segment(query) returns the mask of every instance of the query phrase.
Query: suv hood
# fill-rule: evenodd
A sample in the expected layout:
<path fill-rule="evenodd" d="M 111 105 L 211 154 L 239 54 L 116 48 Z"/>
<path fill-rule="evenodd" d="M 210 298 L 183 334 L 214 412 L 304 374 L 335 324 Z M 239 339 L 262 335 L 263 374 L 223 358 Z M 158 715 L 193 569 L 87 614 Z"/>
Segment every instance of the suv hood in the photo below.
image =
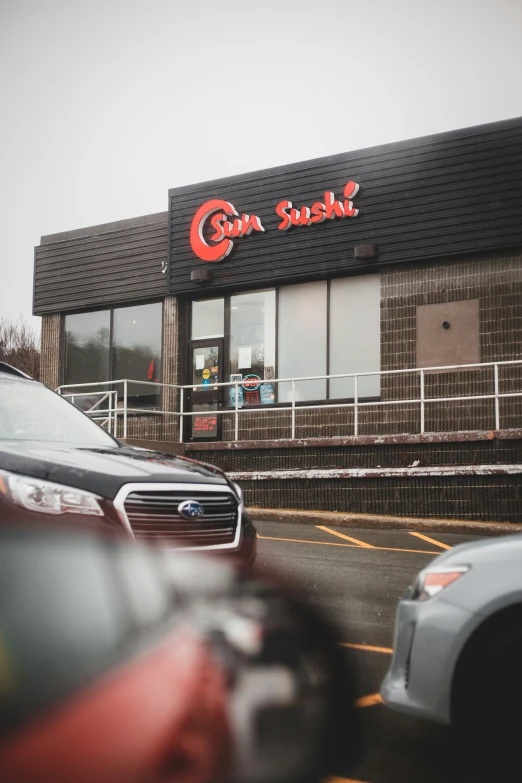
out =
<path fill-rule="evenodd" d="M 223 472 L 216 467 L 161 452 L 137 449 L 125 446 L 110 448 L 95 448 L 56 443 L 51 444 L 33 441 L 0 441 L 0 469 L 36 478 L 44 479 L 69 486 L 84 489 L 112 500 L 123 485 L 132 482 L 163 482 L 228 484 Z"/>

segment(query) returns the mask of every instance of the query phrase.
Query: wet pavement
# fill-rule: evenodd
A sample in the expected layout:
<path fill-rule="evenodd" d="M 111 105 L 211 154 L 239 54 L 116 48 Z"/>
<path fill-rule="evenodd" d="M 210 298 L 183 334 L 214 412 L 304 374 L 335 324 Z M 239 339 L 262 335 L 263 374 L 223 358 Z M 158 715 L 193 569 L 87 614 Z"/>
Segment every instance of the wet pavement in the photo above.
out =
<path fill-rule="evenodd" d="M 336 625 L 356 679 L 358 703 L 363 729 L 363 746 L 357 766 L 338 779 L 371 783 L 471 783 L 448 728 L 394 713 L 382 704 L 377 695 L 390 661 L 396 604 L 400 597 L 419 571 L 436 555 L 457 544 L 475 540 L 477 536 L 444 533 L 415 533 L 397 530 L 359 530 L 343 527 L 258 521 L 258 563 L 275 570 L 283 581 L 296 584 Z"/>

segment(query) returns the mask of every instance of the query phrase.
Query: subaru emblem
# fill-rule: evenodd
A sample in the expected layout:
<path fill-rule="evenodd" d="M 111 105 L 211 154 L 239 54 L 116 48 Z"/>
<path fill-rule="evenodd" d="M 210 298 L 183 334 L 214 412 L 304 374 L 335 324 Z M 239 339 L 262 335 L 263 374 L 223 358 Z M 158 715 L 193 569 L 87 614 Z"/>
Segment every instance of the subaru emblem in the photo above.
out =
<path fill-rule="evenodd" d="M 194 500 L 186 500 L 179 504 L 178 508 L 178 512 L 182 517 L 190 519 L 193 518 L 200 518 L 204 512 L 203 508 L 200 503 Z"/>

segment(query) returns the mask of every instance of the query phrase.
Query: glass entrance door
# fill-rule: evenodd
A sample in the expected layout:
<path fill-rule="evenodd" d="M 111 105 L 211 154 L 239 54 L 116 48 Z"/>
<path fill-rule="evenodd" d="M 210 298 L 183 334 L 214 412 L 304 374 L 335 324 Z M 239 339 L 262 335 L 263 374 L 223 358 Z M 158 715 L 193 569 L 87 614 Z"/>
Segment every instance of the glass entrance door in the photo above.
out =
<path fill-rule="evenodd" d="M 223 396 L 223 388 L 215 385 L 222 382 L 223 376 L 222 364 L 223 350 L 223 339 L 214 339 L 205 341 L 192 341 L 189 353 L 190 361 L 189 371 L 192 387 L 189 391 L 188 400 L 189 406 L 188 410 L 199 415 L 187 417 L 187 425 L 185 437 L 192 440 L 221 440 L 221 416 L 211 412 L 221 408 Z"/>

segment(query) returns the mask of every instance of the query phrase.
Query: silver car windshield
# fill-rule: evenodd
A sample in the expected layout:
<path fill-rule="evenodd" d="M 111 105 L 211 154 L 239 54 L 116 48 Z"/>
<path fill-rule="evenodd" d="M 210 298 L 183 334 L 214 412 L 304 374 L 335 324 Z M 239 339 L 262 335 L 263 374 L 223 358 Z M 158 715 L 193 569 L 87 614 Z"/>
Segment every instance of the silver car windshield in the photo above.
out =
<path fill-rule="evenodd" d="M 67 443 L 76 445 L 100 447 L 116 447 L 117 445 L 107 433 L 70 403 L 41 384 L 13 377 L 0 379 L 0 440 L 16 440 L 58 443 Z"/>

